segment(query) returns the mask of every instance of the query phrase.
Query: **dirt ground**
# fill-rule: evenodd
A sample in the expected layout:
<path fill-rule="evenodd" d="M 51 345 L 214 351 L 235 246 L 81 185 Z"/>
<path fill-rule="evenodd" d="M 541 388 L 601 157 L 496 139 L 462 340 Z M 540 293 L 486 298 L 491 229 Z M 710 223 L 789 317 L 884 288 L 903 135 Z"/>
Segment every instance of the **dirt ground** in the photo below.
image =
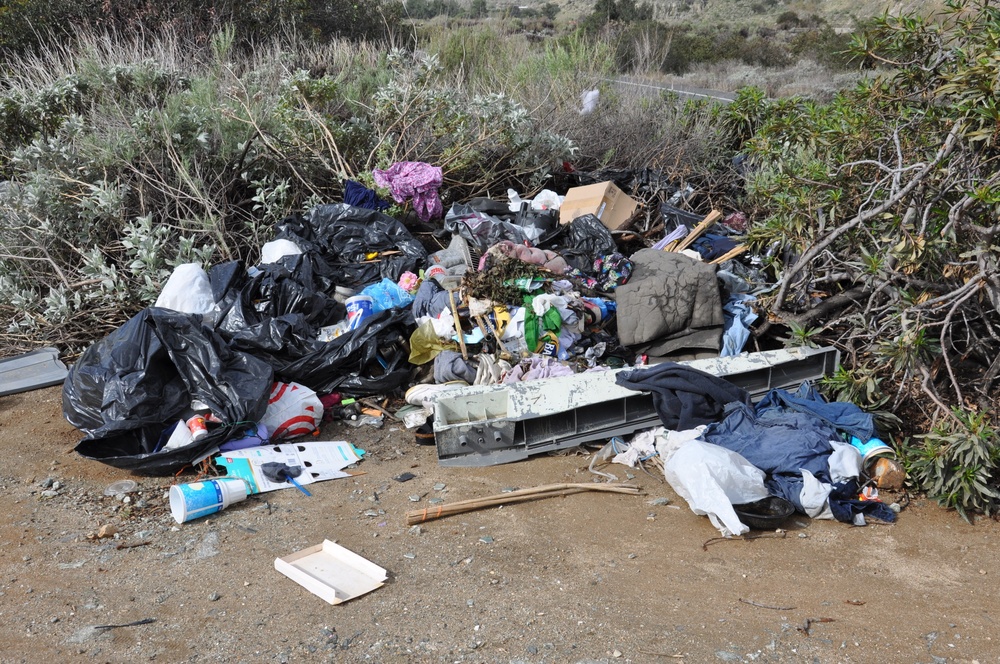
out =
<path fill-rule="evenodd" d="M 301 662 L 325 661 L 552 662 L 1000 662 L 1000 600 L 997 596 L 999 526 L 988 519 L 971 526 L 923 499 L 910 502 L 896 525 L 859 528 L 827 521 L 790 520 L 785 538 L 773 533 L 754 540 L 703 544 L 718 534 L 706 518 L 694 515 L 661 479 L 636 471 L 634 480 L 647 495 L 582 494 L 454 516 L 413 529 L 405 525 L 404 513 L 439 497 L 452 501 L 498 493 L 505 488 L 592 479 L 584 455 L 538 457 L 522 463 L 479 469 L 448 469 L 437 466 L 434 448 L 415 446 L 411 433 L 387 423 L 383 431 L 328 424 L 321 439 L 349 440 L 368 451 L 360 477 L 315 484 L 310 498 L 292 489 L 255 497 L 210 517 L 178 526 L 170 516 L 165 494 L 173 478 L 131 477 L 140 483 L 129 504 L 103 494 L 106 486 L 130 474 L 80 457 L 71 450 L 80 435 L 62 419 L 60 387 L 0 398 L 0 486 L 6 513 L 0 527 L 0 659 L 4 662 L 144 661 Z M 330 606 L 273 569 L 274 560 L 327 538 L 335 541 L 389 570 L 388 584 L 344 605 Z M 116 526 L 118 537 L 90 539 L 102 526 Z M 145 619 L 154 621 L 112 630 L 96 627 Z M 408 470 L 417 478 L 402 484 L 391 479 Z M 655 498 L 670 498 L 670 505 L 651 505 Z M 626 468 L 613 467 L 623 481 Z"/>

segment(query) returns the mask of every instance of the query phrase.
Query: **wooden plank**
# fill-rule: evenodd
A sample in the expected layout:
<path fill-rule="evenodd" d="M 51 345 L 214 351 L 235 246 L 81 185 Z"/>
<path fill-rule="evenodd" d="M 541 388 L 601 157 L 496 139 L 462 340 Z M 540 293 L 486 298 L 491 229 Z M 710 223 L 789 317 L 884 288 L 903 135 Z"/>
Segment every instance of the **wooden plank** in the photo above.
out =
<path fill-rule="evenodd" d="M 670 251 L 679 252 L 685 249 L 692 243 L 711 226 L 715 224 L 722 216 L 721 212 L 717 210 L 713 210 L 682 240 Z"/>

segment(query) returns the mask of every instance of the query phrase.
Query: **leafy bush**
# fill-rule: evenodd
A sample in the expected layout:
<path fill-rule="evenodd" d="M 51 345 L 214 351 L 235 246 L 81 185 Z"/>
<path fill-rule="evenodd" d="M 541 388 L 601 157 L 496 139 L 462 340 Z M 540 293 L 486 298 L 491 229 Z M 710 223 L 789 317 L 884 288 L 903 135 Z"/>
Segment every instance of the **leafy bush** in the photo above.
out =
<path fill-rule="evenodd" d="M 395 0 L 251 0 L 247 2 L 231 2 L 227 0 L 168 0 L 152 3 L 145 0 L 117 0 L 113 2 L 52 0 L 16 0 L 0 6 L 0 59 L 15 59 L 26 53 L 64 43 L 82 31 L 101 30 L 114 34 L 131 35 L 139 33 L 155 34 L 164 28 L 185 35 L 199 43 L 207 43 L 214 34 L 228 25 L 234 26 L 241 46 L 276 37 L 287 31 L 294 31 L 313 38 L 343 37 L 356 40 L 385 38 L 398 27 L 403 7 Z"/>
<path fill-rule="evenodd" d="M 873 22 L 855 42 L 855 55 L 883 64 L 873 76 L 824 104 L 802 99 L 756 102 L 745 97 L 728 110 L 735 132 L 754 135 L 744 146 L 753 165 L 748 182 L 749 201 L 762 219 L 751 231 L 751 244 L 765 252 L 779 287 L 766 301 L 773 320 L 802 329 L 822 328 L 824 338 L 841 346 L 847 358 L 863 357 L 884 385 L 898 385 L 889 409 L 921 413 L 927 422 L 940 422 L 922 449 L 932 451 L 937 470 L 916 473 L 921 486 L 959 509 L 985 509 L 993 499 L 993 430 L 973 423 L 965 409 L 986 411 L 995 405 L 995 382 L 1000 369 L 1000 271 L 996 221 L 1000 206 L 1000 134 L 996 129 L 1000 113 L 990 87 L 1000 73 L 1000 61 L 978 55 L 995 51 L 1000 11 L 986 2 L 954 2 L 939 17 L 885 16 Z"/>
<path fill-rule="evenodd" d="M 942 506 L 954 509 L 968 522 L 970 512 L 980 512 L 988 515 L 995 512 L 1000 501 L 1000 492 L 997 488 L 1000 480 L 1000 439 L 987 414 L 955 409 L 952 418 L 944 420 L 927 434 L 916 437 L 919 442 L 908 447 L 905 458 L 911 482 Z"/>
<path fill-rule="evenodd" d="M 275 222 L 289 213 L 339 198 L 342 178 L 356 178 L 400 160 L 426 160 L 441 166 L 455 195 L 475 195 L 493 187 L 528 189 L 574 149 L 568 140 L 545 128 L 511 97 L 455 88 L 432 56 L 422 60 L 406 53 L 367 46 L 271 43 L 246 54 L 233 51 L 233 31 L 222 31 L 204 49 L 170 37 L 154 42 L 129 42 L 101 36 L 84 37 L 77 49 L 20 61 L 0 95 L 0 166 L 9 182 L 0 192 L 0 210 L 7 222 L 0 229 L 0 310 L 4 345 L 11 349 L 51 342 L 74 349 L 103 334 L 155 298 L 174 264 L 242 259 L 252 262 Z"/>

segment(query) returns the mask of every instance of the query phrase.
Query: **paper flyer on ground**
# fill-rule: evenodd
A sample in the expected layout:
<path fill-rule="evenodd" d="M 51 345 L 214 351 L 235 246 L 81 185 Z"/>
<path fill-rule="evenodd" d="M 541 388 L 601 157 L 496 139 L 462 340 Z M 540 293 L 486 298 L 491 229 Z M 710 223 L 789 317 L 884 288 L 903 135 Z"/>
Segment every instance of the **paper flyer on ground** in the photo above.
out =
<path fill-rule="evenodd" d="M 298 483 L 304 485 L 320 481 L 349 477 L 350 473 L 344 472 L 343 469 L 360 461 L 364 453 L 345 441 L 319 441 L 313 442 L 270 445 L 231 451 L 221 454 L 215 458 L 217 464 L 226 468 L 228 477 L 244 478 L 253 494 L 289 488 L 293 485 L 288 482 L 275 482 L 267 478 L 261 470 L 263 464 L 271 462 L 282 463 L 292 468 L 297 467 L 302 469 L 301 474 L 295 478 Z"/>

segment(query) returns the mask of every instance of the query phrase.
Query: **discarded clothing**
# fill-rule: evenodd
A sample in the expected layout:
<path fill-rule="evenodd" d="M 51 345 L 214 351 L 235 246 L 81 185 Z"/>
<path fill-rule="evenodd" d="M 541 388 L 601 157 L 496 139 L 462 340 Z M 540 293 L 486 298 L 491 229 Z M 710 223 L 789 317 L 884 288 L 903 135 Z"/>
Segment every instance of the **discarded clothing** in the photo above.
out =
<path fill-rule="evenodd" d="M 615 252 L 607 255 L 596 257 L 593 264 L 593 269 L 599 289 L 606 292 L 611 291 L 628 282 L 633 270 L 633 262 L 620 253 Z"/>
<path fill-rule="evenodd" d="M 643 249 L 632 256 L 634 270 L 628 283 L 618 287 L 615 293 L 618 315 L 618 332 L 621 343 L 639 353 L 661 356 L 692 350 L 706 350 L 716 352 L 720 351 L 724 320 L 720 293 L 715 273 L 715 266 L 698 262 L 672 252 Z"/>
<path fill-rule="evenodd" d="M 478 371 L 466 360 L 462 356 L 460 352 L 448 350 L 442 350 L 434 359 L 434 379 L 436 383 L 441 384 L 456 381 L 462 381 L 471 385 L 475 383 Z"/>
<path fill-rule="evenodd" d="M 442 216 L 443 208 L 438 192 L 443 180 L 442 169 L 423 162 L 397 162 L 387 170 L 374 169 L 372 173 L 375 183 L 381 187 L 389 187 L 397 204 L 411 200 L 418 217 L 423 222 Z"/>
<path fill-rule="evenodd" d="M 715 423 L 722 417 L 727 404 L 735 402 L 749 409 L 751 405 L 749 393 L 721 378 L 680 364 L 666 362 L 650 368 L 620 372 L 616 377 L 616 383 L 632 390 L 652 392 L 655 409 L 665 427 L 675 430 L 692 429 L 699 425 Z"/>
<path fill-rule="evenodd" d="M 541 345 L 541 339 L 545 332 L 553 332 L 557 337 L 562 327 L 562 317 L 556 307 L 550 307 L 539 317 L 533 309 L 533 296 L 524 296 L 524 338 L 529 352 L 538 352 Z"/>
<path fill-rule="evenodd" d="M 692 243 L 690 248 L 695 250 L 701 257 L 703 261 L 709 262 L 724 255 L 736 247 L 737 243 L 728 237 L 723 235 L 705 233 L 698 238 Z"/>
<path fill-rule="evenodd" d="M 412 312 L 415 320 L 426 316 L 435 318 L 444 310 L 450 307 L 448 292 L 434 279 L 424 279 L 421 284 L 414 298 L 412 305 Z"/>
<path fill-rule="evenodd" d="M 742 352 L 751 335 L 750 326 L 757 320 L 758 316 L 751 307 L 751 303 L 756 301 L 756 297 L 744 294 L 732 294 L 723 308 L 725 319 L 721 356 L 736 356 Z"/>
<path fill-rule="evenodd" d="M 663 250 L 671 243 L 682 239 L 687 236 L 689 231 L 687 227 L 683 225 L 679 226 L 669 233 L 661 240 L 654 244 L 652 248 L 658 250 Z"/>
<path fill-rule="evenodd" d="M 369 189 L 362 184 L 358 182 L 350 180 L 345 180 L 344 185 L 344 203 L 352 206 L 384 212 L 391 207 L 388 203 L 381 199 L 374 190 Z"/>
<path fill-rule="evenodd" d="M 573 370 L 569 367 L 562 364 L 553 358 L 536 356 L 519 363 L 513 367 L 507 376 L 503 379 L 503 383 L 514 383 L 553 377 L 573 375 Z"/>
<path fill-rule="evenodd" d="M 895 520 L 895 513 L 879 502 L 857 500 L 858 486 L 856 478 L 835 482 L 830 466 L 830 459 L 841 436 L 840 432 L 858 431 L 870 438 L 874 431 L 871 416 L 853 404 L 845 402 L 827 403 L 809 384 L 803 384 L 795 395 L 779 389 L 770 391 L 755 409 L 746 404 L 732 404 L 724 420 L 709 426 L 704 435 L 705 440 L 739 453 L 756 466 L 768 474 L 767 486 L 771 493 L 790 500 L 801 513 L 817 513 L 814 498 L 803 502 L 803 496 L 815 496 L 816 483 L 831 485 L 828 503 L 833 516 L 840 521 L 853 522 L 857 514 L 869 514 L 890 522 Z M 804 472 L 811 476 L 807 485 Z"/>

